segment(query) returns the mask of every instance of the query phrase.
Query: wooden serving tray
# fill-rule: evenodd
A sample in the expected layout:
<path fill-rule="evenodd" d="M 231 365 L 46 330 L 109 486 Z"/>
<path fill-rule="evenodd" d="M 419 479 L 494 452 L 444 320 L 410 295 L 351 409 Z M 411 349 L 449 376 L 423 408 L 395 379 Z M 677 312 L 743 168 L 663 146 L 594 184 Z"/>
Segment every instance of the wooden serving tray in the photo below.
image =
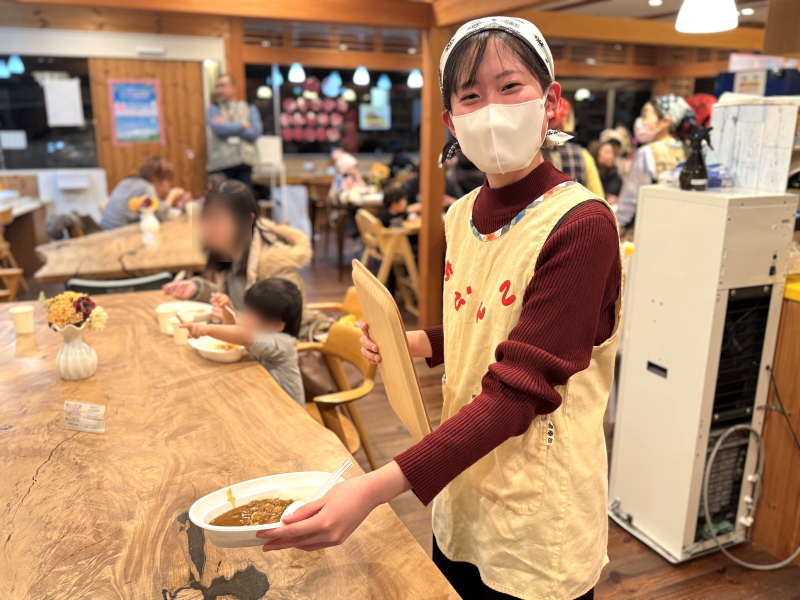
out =
<path fill-rule="evenodd" d="M 423 401 L 419 383 L 408 344 L 401 316 L 392 296 L 373 274 L 358 260 L 353 260 L 353 280 L 366 321 L 369 325 L 370 336 L 380 349 L 381 359 L 379 366 L 388 398 L 393 409 L 417 442 L 431 431 L 430 422 Z"/>

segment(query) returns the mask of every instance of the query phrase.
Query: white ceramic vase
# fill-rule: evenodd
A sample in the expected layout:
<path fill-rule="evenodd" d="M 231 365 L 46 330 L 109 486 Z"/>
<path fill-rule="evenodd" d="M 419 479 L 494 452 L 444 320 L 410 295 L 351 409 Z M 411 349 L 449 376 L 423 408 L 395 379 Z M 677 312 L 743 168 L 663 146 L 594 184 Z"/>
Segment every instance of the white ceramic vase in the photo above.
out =
<path fill-rule="evenodd" d="M 96 351 L 84 340 L 84 333 L 88 323 L 84 323 L 79 327 L 69 325 L 62 329 L 57 329 L 61 334 L 63 338 L 62 346 L 56 357 L 56 367 L 61 379 L 72 381 L 85 379 L 91 377 L 96 371 L 98 361 Z"/>
<path fill-rule="evenodd" d="M 140 210 L 140 228 L 142 232 L 142 241 L 144 245 L 153 245 L 155 240 L 155 235 L 160 229 L 160 223 L 155 214 L 155 210 L 151 208 L 145 208 Z"/>

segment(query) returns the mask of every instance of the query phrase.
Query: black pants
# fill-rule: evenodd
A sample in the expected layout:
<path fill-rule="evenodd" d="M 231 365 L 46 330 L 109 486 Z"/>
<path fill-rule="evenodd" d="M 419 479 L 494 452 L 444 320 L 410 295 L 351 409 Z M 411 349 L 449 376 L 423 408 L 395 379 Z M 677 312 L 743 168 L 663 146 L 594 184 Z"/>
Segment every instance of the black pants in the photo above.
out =
<path fill-rule="evenodd" d="M 517 600 L 515 597 L 495 591 L 484 584 L 481 579 L 478 568 L 470 563 L 450 561 L 440 550 L 434 536 L 433 541 L 433 560 L 436 565 L 463 600 Z M 593 589 L 575 600 L 594 600 L 594 594 Z"/>
<path fill-rule="evenodd" d="M 215 172 L 217 173 L 223 173 L 228 179 L 240 181 L 252 189 L 252 166 L 242 164 Z"/>

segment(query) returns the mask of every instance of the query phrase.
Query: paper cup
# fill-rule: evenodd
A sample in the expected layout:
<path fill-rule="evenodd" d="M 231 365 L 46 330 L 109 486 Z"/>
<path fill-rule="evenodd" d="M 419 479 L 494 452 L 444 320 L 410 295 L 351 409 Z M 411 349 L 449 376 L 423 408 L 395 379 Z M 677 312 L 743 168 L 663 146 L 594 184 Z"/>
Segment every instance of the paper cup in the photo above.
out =
<path fill-rule="evenodd" d="M 160 332 L 167 335 L 171 335 L 172 332 L 170 324 L 170 320 L 176 316 L 177 310 L 175 306 L 166 305 L 157 307 L 156 311 L 158 319 Z"/>
<path fill-rule="evenodd" d="M 33 306 L 16 306 L 9 309 L 15 329 L 17 335 L 30 334 L 34 332 L 34 325 Z"/>
<path fill-rule="evenodd" d="M 177 317 L 170 318 L 170 323 L 172 327 L 173 333 L 173 337 L 176 344 L 180 345 L 184 345 L 188 344 L 189 334 L 189 330 L 185 328 L 180 327 L 180 322 Z"/>

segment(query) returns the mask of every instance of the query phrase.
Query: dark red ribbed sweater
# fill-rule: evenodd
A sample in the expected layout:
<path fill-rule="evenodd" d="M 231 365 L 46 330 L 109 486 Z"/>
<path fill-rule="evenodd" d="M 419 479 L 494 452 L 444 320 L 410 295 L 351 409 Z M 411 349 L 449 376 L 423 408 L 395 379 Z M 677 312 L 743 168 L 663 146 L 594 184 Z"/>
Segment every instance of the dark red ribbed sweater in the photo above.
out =
<path fill-rule="evenodd" d="M 482 380 L 482 393 L 434 432 L 395 458 L 419 499 L 426 505 L 454 478 L 507 439 L 525 433 L 536 414 L 548 414 L 560 407 L 561 399 L 554 386 L 563 384 L 574 374 L 588 367 L 593 347 L 605 341 L 612 334 L 621 275 L 617 226 L 613 214 L 600 202 L 587 202 L 570 212 L 545 243 L 538 257 L 534 277 L 526 288 L 520 320 L 510 333 L 508 340 L 498 345 L 495 355 L 497 362 L 492 364 Z M 481 233 L 488 234 L 501 228 L 524 208 L 554 186 L 570 179 L 546 161 L 522 180 L 495 190 L 484 183 L 473 208 L 473 223 Z M 444 330 L 439 326 L 426 330 L 434 352 L 428 363 L 433 366 L 444 362 Z"/>

